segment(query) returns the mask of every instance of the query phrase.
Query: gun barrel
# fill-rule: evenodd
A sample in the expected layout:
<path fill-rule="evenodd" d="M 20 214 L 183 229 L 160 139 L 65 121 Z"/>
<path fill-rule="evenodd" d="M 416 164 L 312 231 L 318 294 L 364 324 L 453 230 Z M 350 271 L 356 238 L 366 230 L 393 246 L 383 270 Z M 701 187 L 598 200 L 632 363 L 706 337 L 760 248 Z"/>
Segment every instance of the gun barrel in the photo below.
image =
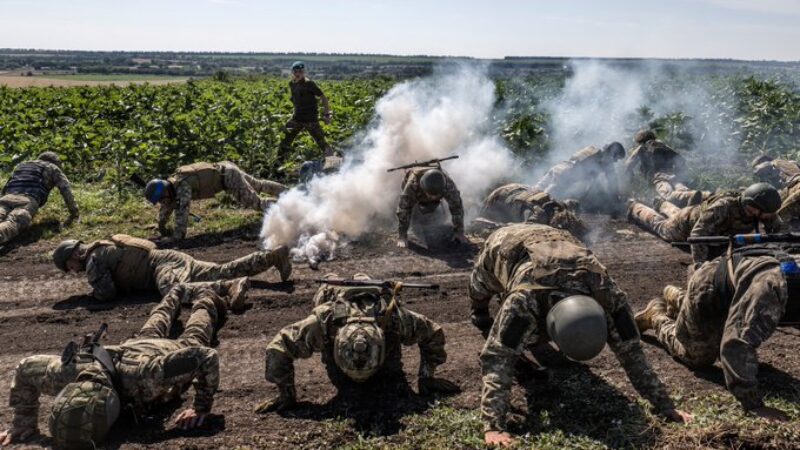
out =
<path fill-rule="evenodd" d="M 387 172 L 391 172 L 399 170 L 412 168 L 415 167 L 420 167 L 427 166 L 445 161 L 459 158 L 459 155 L 451 155 L 451 156 L 420 162 L 416 162 L 409 164 L 387 169 Z"/>
<path fill-rule="evenodd" d="M 337 286 L 370 286 L 390 288 L 393 287 L 396 281 L 381 280 L 363 280 L 341 279 L 316 279 L 312 281 L 322 284 L 327 284 Z M 404 288 L 419 289 L 439 289 L 439 284 L 419 283 L 408 283 L 402 282 Z"/>

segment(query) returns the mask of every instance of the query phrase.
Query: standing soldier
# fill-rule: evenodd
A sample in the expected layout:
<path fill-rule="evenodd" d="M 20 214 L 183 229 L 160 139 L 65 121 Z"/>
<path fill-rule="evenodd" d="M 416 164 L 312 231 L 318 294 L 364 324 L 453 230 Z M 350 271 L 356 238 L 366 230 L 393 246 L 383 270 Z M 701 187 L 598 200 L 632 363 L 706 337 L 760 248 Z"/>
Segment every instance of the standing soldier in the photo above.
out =
<path fill-rule="evenodd" d="M 626 296 L 592 253 L 567 231 L 538 224 L 516 224 L 499 229 L 489 237 L 475 264 L 471 277 L 469 291 L 472 307 L 472 321 L 480 329 L 490 328 L 489 335 L 480 357 L 483 379 L 481 415 L 485 425 L 485 442 L 490 445 L 509 445 L 514 441 L 506 431 L 506 419 L 515 367 L 524 349 L 551 339 L 565 356 L 578 361 L 588 360 L 600 353 L 607 342 L 616 356 L 636 390 L 652 404 L 659 413 L 672 420 L 679 421 L 689 420 L 691 416 L 676 409 L 664 386 L 645 359 L 636 325 Z M 492 320 L 488 310 L 489 303 L 495 295 L 500 296 L 501 306 L 496 319 Z"/>
<path fill-rule="evenodd" d="M 152 311 L 150 317 L 136 336 L 117 346 L 103 346 L 95 342 L 87 342 L 76 352 L 65 351 L 63 356 L 39 355 L 24 358 L 17 367 L 11 385 L 9 402 L 13 412 L 11 428 L 0 434 L 0 446 L 22 441 L 38 432 L 39 395 L 56 395 L 47 423 L 56 448 L 96 448 L 104 439 L 123 408 L 127 407 L 140 414 L 177 399 L 193 385 L 195 393 L 193 406 L 181 412 L 176 419 L 176 425 L 185 429 L 202 426 L 213 405 L 214 396 L 219 387 L 219 358 L 216 350 L 211 348 L 212 337 L 222 324 L 227 310 L 244 304 L 246 284 L 234 281 L 218 285 L 216 290 L 207 287 L 176 285 Z M 192 305 L 192 313 L 178 339 L 168 339 L 172 324 L 179 316 L 182 303 Z"/>
<path fill-rule="evenodd" d="M 399 236 L 397 247 L 406 248 L 408 244 L 408 232 L 413 216 L 418 219 L 420 215 L 429 215 L 434 213 L 441 204 L 442 199 L 447 200 L 453 227 L 453 239 L 459 243 L 467 243 L 468 241 L 464 234 L 464 213 L 460 194 L 454 182 L 441 168 L 437 163 L 436 167 L 418 167 L 412 168 L 406 172 L 402 185 L 402 191 L 396 213 L 398 220 L 398 232 Z"/>
<path fill-rule="evenodd" d="M 44 152 L 35 160 L 24 162 L 16 166 L 10 178 L 4 187 L 0 199 L 0 245 L 7 243 L 17 236 L 31 225 L 33 218 L 39 209 L 44 206 L 48 199 L 51 190 L 56 186 L 59 190 L 70 214 L 64 225 L 68 226 L 78 218 L 79 211 L 74 199 L 68 179 L 61 170 L 62 164 L 58 156 L 52 152 Z"/>
<path fill-rule="evenodd" d="M 770 337 L 782 319 L 794 322 L 800 319 L 800 309 L 796 303 L 793 311 L 787 314 L 787 298 L 798 299 L 800 292 L 793 292 L 800 282 L 800 271 L 794 258 L 778 247 L 755 246 L 743 248 L 705 263 L 691 274 L 686 291 L 671 285 L 665 287 L 663 297 L 652 300 L 644 310 L 635 316 L 640 333 L 652 329 L 660 342 L 671 355 L 693 369 L 710 368 L 719 357 L 728 389 L 739 401 L 744 409 L 764 418 L 784 421 L 788 419 L 784 412 L 764 405 L 763 394 L 759 392 L 757 378 L 758 367 L 757 348 Z"/>
<path fill-rule="evenodd" d="M 93 287 L 92 297 L 100 301 L 107 301 L 116 297 L 118 293 L 158 291 L 163 295 L 176 284 L 203 282 L 206 286 L 222 280 L 256 275 L 274 266 L 278 269 L 282 281 L 286 281 L 293 271 L 288 249 L 284 245 L 275 250 L 255 252 L 224 264 L 219 264 L 197 260 L 186 254 L 175 250 L 160 250 L 150 241 L 125 235 L 113 235 L 110 240 L 102 240 L 87 244 L 77 240 L 64 240 L 53 252 L 54 265 L 64 272 L 86 272 L 89 284 Z"/>
<path fill-rule="evenodd" d="M 309 358 L 316 352 L 320 352 L 330 379 L 339 389 L 353 383 L 382 382 L 402 376 L 401 345 L 418 345 L 420 353 L 418 387 L 421 395 L 437 392 L 453 393 L 458 391 L 458 386 L 446 380 L 434 377 L 435 369 L 446 361 L 445 336 L 440 325 L 400 305 L 396 297 L 398 284 L 392 291 L 384 287 L 371 285 L 344 287 L 324 283 L 315 295 L 313 312 L 305 319 L 283 328 L 267 346 L 265 377 L 268 382 L 277 384 L 279 395 L 258 405 L 256 411 L 260 413 L 285 410 L 296 403 L 296 391 L 294 381 L 294 360 L 301 358 Z M 371 281 L 368 275 L 355 274 L 354 281 Z M 325 279 L 337 278 L 336 274 L 328 274 Z"/>
<path fill-rule="evenodd" d="M 612 142 L 601 149 L 594 146 L 587 147 L 579 151 L 568 160 L 552 166 L 534 187 L 539 190 L 547 193 L 560 200 L 573 199 L 578 201 L 589 210 L 615 210 L 621 198 L 619 184 L 614 167 L 615 162 L 625 157 L 624 147 L 619 142 Z"/>
<path fill-rule="evenodd" d="M 166 180 L 156 179 L 149 181 L 145 187 L 145 198 L 153 204 L 160 204 L 158 223 L 159 232 L 164 237 L 162 244 L 173 242 L 184 238 L 187 230 L 191 201 L 210 198 L 223 191 L 230 193 L 242 206 L 262 212 L 268 208 L 270 204 L 276 201 L 275 197 L 288 188 L 280 183 L 256 178 L 246 173 L 233 163 L 224 161 L 217 163 L 200 162 L 179 167 L 173 175 Z M 175 226 L 171 236 L 167 225 L 173 211 L 175 215 Z M 263 199 L 257 193 L 265 193 L 271 197 Z"/>
<path fill-rule="evenodd" d="M 292 79 L 289 83 L 291 98 L 294 108 L 294 114 L 285 126 L 285 135 L 280 144 L 280 150 L 281 156 L 286 157 L 291 151 L 292 143 L 299 133 L 304 130 L 308 131 L 325 157 L 333 156 L 333 151 L 327 143 L 322 129 L 319 122 L 318 109 L 318 98 L 323 107 L 323 119 L 327 125 L 331 123 L 331 114 L 328 99 L 314 81 L 306 77 L 304 62 L 297 61 L 292 64 Z"/>

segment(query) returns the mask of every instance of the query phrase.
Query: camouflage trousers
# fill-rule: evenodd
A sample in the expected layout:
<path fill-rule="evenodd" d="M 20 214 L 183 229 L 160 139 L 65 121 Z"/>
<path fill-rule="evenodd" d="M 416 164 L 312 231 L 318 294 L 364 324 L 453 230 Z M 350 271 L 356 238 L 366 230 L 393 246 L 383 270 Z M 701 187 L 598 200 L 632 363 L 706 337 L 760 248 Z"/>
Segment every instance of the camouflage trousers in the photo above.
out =
<path fill-rule="evenodd" d="M 141 329 L 133 339 L 150 338 L 168 338 L 171 327 L 181 312 L 182 304 L 192 304 L 192 312 L 184 327 L 183 333 L 175 340 L 185 346 L 209 347 L 220 318 L 225 312 L 226 308 L 220 295 L 226 295 L 229 288 L 230 282 L 220 282 L 212 285 L 194 284 L 176 285 L 151 312 L 150 316 Z"/>
<path fill-rule="evenodd" d="M 710 197 L 710 192 L 702 191 L 699 198 L 694 198 L 698 191 L 691 189 L 681 182 L 676 181 L 676 176 L 669 174 L 659 173 L 654 176 L 653 184 L 660 198 L 676 206 L 681 207 L 689 206 L 691 200 L 702 200 Z"/>
<path fill-rule="evenodd" d="M 285 185 L 268 180 L 260 179 L 254 177 L 241 170 L 238 166 L 229 162 L 222 162 L 218 164 L 221 167 L 224 181 L 225 191 L 232 195 L 236 199 L 238 203 L 248 208 L 260 211 L 265 210 L 269 203 L 274 202 L 279 194 L 287 189 Z M 270 198 L 262 199 L 258 194 L 261 193 L 267 194 Z"/>
<path fill-rule="evenodd" d="M 0 197 L 0 245 L 7 243 L 16 237 L 23 231 L 30 227 L 34 216 L 37 212 L 39 206 L 37 202 L 29 197 L 21 195 L 10 194 Z"/>
<path fill-rule="evenodd" d="M 280 153 L 285 157 L 291 150 L 292 143 L 300 133 L 305 130 L 309 133 L 316 143 L 319 148 L 323 153 L 323 156 L 333 156 L 333 151 L 326 141 L 322 128 L 319 121 L 306 122 L 302 122 L 292 119 L 285 124 L 285 133 L 280 145 Z"/>
<path fill-rule="evenodd" d="M 163 296 L 176 284 L 205 282 L 207 286 L 211 286 L 214 282 L 256 275 L 274 267 L 280 267 L 288 258 L 288 253 L 284 246 L 277 250 L 258 251 L 226 263 L 221 264 L 197 260 L 184 253 L 172 250 L 159 250 L 157 255 L 152 257 L 152 262 L 155 267 L 154 272 L 154 280 L 159 291 Z"/>
<path fill-rule="evenodd" d="M 630 221 L 651 232 L 667 242 L 684 242 L 690 236 L 693 224 L 689 217 L 691 211 L 690 207 L 680 209 L 667 202 L 662 203 L 662 210 L 666 210 L 671 214 L 666 216 L 639 202 L 633 202 L 629 208 L 628 215 Z"/>
<path fill-rule="evenodd" d="M 780 217 L 784 222 L 789 223 L 800 219 L 800 185 L 796 185 L 782 191 L 782 195 L 785 192 L 781 208 L 778 213 Z"/>

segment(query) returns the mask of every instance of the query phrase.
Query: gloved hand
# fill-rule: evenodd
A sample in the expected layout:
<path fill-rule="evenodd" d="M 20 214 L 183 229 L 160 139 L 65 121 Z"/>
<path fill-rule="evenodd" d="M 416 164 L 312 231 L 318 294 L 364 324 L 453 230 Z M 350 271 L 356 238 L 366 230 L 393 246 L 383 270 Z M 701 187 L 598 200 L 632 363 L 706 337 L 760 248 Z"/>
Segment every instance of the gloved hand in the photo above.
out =
<path fill-rule="evenodd" d="M 278 412 L 286 410 L 292 407 L 296 404 L 296 395 L 294 386 L 284 388 L 279 388 L 280 391 L 278 396 L 268 399 L 261 403 L 255 408 L 255 412 L 261 414 L 272 412 Z"/>
<path fill-rule="evenodd" d="M 460 387 L 451 381 L 439 378 L 431 377 L 425 377 L 418 380 L 419 395 L 428 396 L 436 393 L 449 394 L 453 394 L 461 391 Z"/>
<path fill-rule="evenodd" d="M 493 324 L 493 318 L 490 316 L 488 308 L 481 308 L 479 309 L 473 309 L 470 317 L 472 324 L 482 332 L 487 333 L 491 328 Z"/>

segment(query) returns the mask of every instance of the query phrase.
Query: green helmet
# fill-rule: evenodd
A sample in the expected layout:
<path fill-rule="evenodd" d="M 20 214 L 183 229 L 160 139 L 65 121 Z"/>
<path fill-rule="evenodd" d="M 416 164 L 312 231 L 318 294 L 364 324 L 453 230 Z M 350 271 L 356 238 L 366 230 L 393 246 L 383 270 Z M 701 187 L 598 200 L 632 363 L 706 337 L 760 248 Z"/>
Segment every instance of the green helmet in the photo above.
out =
<path fill-rule="evenodd" d="M 364 382 L 378 370 L 385 360 L 385 340 L 384 333 L 372 317 L 351 317 L 347 322 L 338 332 L 334 340 L 334 360 L 337 366 L 351 379 L 358 382 Z"/>
<path fill-rule="evenodd" d="M 107 377 L 100 369 L 88 369 L 80 374 L 75 382 L 67 384 L 56 397 L 48 421 L 54 447 L 60 449 L 94 449 L 104 440 L 109 430 L 119 416 L 121 404 L 118 396 Z"/>
<path fill-rule="evenodd" d="M 743 205 L 749 205 L 754 207 L 765 213 L 774 213 L 778 211 L 782 204 L 782 200 L 778 191 L 769 183 L 760 182 L 753 184 L 744 190 L 741 197 Z"/>
<path fill-rule="evenodd" d="M 547 329 L 549 337 L 568 358 L 578 361 L 585 361 L 593 358 L 601 352 L 607 340 L 607 324 L 604 309 L 591 297 L 583 295 L 573 295 L 560 300 L 551 308 L 546 317 Z"/>
<path fill-rule="evenodd" d="M 441 197 L 444 195 L 446 188 L 446 180 L 444 175 L 439 169 L 432 169 L 425 172 L 420 179 L 420 186 L 427 195 L 435 197 Z"/>
<path fill-rule="evenodd" d="M 62 162 L 57 154 L 51 151 L 47 151 L 40 154 L 38 157 L 39 160 L 49 162 L 56 165 L 60 168 L 62 167 Z"/>
<path fill-rule="evenodd" d="M 305 67 L 304 63 L 301 61 L 296 61 L 292 64 L 291 68 L 293 71 L 298 70 L 303 70 Z"/>
<path fill-rule="evenodd" d="M 82 241 L 73 239 L 69 239 L 60 243 L 53 252 L 52 257 L 53 257 L 53 261 L 57 268 L 65 272 L 67 271 L 66 263 L 75 251 L 82 243 Z"/>
<path fill-rule="evenodd" d="M 611 156 L 614 160 L 618 160 L 624 158 L 626 153 L 624 147 L 620 143 L 615 141 L 608 144 L 603 147 L 603 152 Z"/>
<path fill-rule="evenodd" d="M 656 140 L 656 135 L 650 130 L 644 129 L 639 131 L 635 134 L 634 139 L 635 143 L 639 144 L 643 144 L 651 140 Z"/>

